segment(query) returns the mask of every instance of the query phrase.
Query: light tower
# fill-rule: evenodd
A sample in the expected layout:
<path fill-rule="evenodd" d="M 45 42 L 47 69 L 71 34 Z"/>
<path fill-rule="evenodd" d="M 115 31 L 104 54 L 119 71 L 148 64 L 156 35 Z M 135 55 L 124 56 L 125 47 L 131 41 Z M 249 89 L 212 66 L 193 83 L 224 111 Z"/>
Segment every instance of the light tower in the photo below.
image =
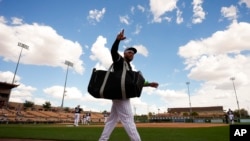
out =
<path fill-rule="evenodd" d="M 190 98 L 190 94 L 189 89 L 190 82 L 186 82 L 186 83 L 188 90 L 189 101 L 190 115 L 191 117 L 192 111 L 191 102 Z"/>
<path fill-rule="evenodd" d="M 70 66 L 73 67 L 73 63 L 69 61 L 65 60 L 65 64 L 67 65 L 67 69 L 65 81 L 64 87 L 62 100 L 61 107 L 62 109 L 63 107 L 65 94 L 66 92 L 66 87 L 68 72 L 68 70 Z"/>
<path fill-rule="evenodd" d="M 12 82 L 13 87 L 14 86 L 16 74 L 18 69 L 19 64 L 23 49 L 24 48 L 25 49 L 29 49 L 29 46 L 22 43 L 18 42 L 18 46 L 22 48 L 21 49 L 18 59 L 14 74 Z M 7 98 L 7 105 L 9 105 L 10 94 L 12 93 L 10 93 Z"/>
<path fill-rule="evenodd" d="M 230 80 L 232 80 L 234 90 L 237 104 L 238 109 L 239 113 L 239 117 L 241 118 L 241 114 L 239 105 L 239 101 L 238 100 L 236 91 L 234 82 L 235 78 L 236 77 L 231 77 Z"/>
<path fill-rule="evenodd" d="M 12 82 L 13 85 L 15 81 L 15 78 L 19 64 L 22 52 L 23 48 L 28 49 L 29 49 L 29 46 L 26 45 L 22 43 L 18 42 L 18 46 L 22 47 L 21 48 L 21 49 L 18 60 L 15 71 L 14 76 Z"/>

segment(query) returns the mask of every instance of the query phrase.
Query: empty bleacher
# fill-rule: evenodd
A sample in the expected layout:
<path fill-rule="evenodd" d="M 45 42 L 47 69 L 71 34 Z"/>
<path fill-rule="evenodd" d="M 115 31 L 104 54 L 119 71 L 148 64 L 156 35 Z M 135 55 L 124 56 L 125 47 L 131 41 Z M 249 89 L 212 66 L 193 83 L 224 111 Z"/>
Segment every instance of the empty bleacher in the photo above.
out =
<path fill-rule="evenodd" d="M 19 105 L 21 104 L 12 103 L 11 107 L 5 108 L 1 108 L 0 111 L 0 124 L 3 123 L 68 123 L 72 124 L 74 121 L 74 109 L 69 109 L 71 110 L 66 111 L 59 109 L 55 109 L 47 111 L 40 107 L 30 108 L 26 109 L 21 106 Z M 91 122 L 94 123 L 99 123 L 104 121 L 104 118 L 102 114 L 97 112 L 90 112 L 91 114 Z M 80 118 L 81 116 L 81 118 L 87 113 L 89 113 L 89 111 L 82 111 Z"/>

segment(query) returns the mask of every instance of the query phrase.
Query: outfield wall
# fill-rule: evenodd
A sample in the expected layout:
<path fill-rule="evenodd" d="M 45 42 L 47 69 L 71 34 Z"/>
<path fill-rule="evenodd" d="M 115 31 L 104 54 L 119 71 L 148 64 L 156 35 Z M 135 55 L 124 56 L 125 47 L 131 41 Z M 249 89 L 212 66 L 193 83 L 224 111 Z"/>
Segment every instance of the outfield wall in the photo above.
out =
<path fill-rule="evenodd" d="M 223 118 L 199 118 L 183 117 L 151 117 L 149 120 L 149 122 L 172 122 L 193 123 L 227 123 L 225 119 Z M 250 119 L 235 119 L 234 122 L 236 123 L 240 121 L 240 123 L 250 123 Z"/>

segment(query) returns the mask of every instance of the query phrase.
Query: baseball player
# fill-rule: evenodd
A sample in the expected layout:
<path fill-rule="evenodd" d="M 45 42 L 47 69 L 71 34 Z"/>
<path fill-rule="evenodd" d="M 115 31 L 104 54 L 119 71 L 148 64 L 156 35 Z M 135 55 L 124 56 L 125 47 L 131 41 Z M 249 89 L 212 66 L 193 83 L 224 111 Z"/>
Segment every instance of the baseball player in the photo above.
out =
<path fill-rule="evenodd" d="M 108 113 L 105 112 L 104 115 L 104 124 L 106 124 L 108 116 Z"/>
<path fill-rule="evenodd" d="M 107 141 L 109 138 L 118 121 L 120 120 L 124 127 L 131 141 L 141 141 L 141 139 L 135 125 L 132 110 L 130 103 L 130 99 L 127 99 L 123 100 L 112 100 L 112 105 L 111 112 L 107 120 L 101 136 L 98 141 Z M 112 59 L 114 63 L 113 67 L 114 71 L 118 71 L 123 69 L 123 64 L 125 60 L 129 66 L 129 69 L 132 70 L 130 63 L 133 59 L 134 55 L 137 51 L 134 47 L 130 47 L 124 50 L 124 57 L 123 57 L 118 53 L 118 49 L 120 41 L 126 39 L 124 35 L 124 30 L 122 30 L 117 36 L 115 41 L 112 46 L 111 51 Z M 158 87 L 158 83 L 154 82 L 148 83 L 150 82 L 145 82 L 144 86 L 149 86 L 157 88 Z"/>
<path fill-rule="evenodd" d="M 78 126 L 79 121 L 80 117 L 80 114 L 82 110 L 80 107 L 80 106 L 79 104 L 76 108 L 75 106 L 75 110 L 74 121 L 74 126 Z"/>
<path fill-rule="evenodd" d="M 87 113 L 86 114 L 86 119 L 88 126 L 90 124 L 91 120 L 91 113 L 89 112 Z"/>
<path fill-rule="evenodd" d="M 87 119 L 85 114 L 83 114 L 82 120 L 82 124 L 85 124 L 83 125 L 87 124 Z"/>
<path fill-rule="evenodd" d="M 234 115 L 232 110 L 230 108 L 227 113 L 229 118 L 230 123 L 233 124 L 234 124 Z"/>

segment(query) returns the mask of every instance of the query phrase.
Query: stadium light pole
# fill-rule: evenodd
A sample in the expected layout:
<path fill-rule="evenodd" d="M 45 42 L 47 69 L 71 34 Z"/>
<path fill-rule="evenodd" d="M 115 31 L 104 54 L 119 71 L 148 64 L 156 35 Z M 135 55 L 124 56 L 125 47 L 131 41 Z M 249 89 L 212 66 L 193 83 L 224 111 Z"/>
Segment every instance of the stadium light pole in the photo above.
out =
<path fill-rule="evenodd" d="M 21 56 L 23 49 L 23 48 L 28 49 L 29 49 L 29 46 L 26 45 L 22 43 L 18 42 L 18 46 L 22 48 L 21 49 L 18 60 L 15 70 L 14 75 L 12 82 L 13 85 L 15 81 L 15 78 L 19 64 Z"/>
<path fill-rule="evenodd" d="M 236 77 L 231 77 L 230 80 L 232 81 L 235 94 L 237 105 L 239 113 L 239 117 L 241 118 L 241 114 L 239 106 L 239 103 L 236 91 L 234 82 L 235 78 Z"/>
<path fill-rule="evenodd" d="M 69 61 L 65 60 L 65 65 L 67 65 L 67 69 L 65 81 L 64 87 L 62 100 L 61 107 L 62 109 L 63 107 L 65 94 L 66 92 L 66 87 L 68 72 L 68 70 L 70 66 L 73 67 L 73 63 Z"/>
<path fill-rule="evenodd" d="M 190 82 L 186 82 L 186 83 L 188 90 L 189 101 L 190 115 L 191 117 L 192 110 L 190 97 L 190 93 L 189 88 Z"/>

